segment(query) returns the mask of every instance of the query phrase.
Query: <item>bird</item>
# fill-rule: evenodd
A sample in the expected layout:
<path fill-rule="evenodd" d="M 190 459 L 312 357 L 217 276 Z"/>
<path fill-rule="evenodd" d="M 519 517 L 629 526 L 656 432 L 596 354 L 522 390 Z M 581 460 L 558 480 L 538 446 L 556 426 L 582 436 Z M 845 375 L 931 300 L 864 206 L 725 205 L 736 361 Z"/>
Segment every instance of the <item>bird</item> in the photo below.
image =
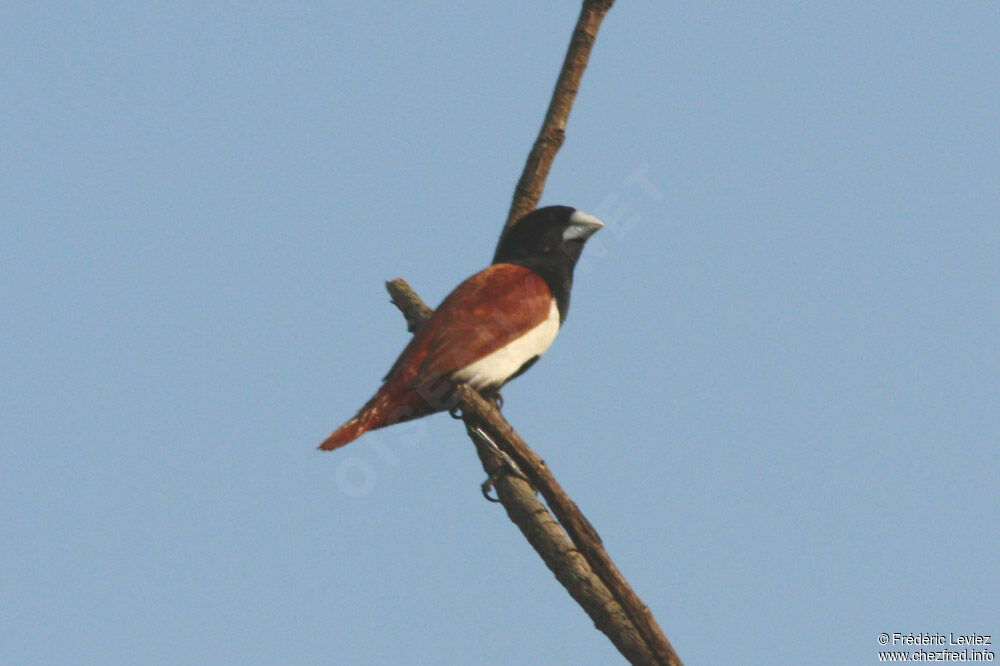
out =
<path fill-rule="evenodd" d="M 547 206 L 525 214 L 502 234 L 491 265 L 462 282 L 442 302 L 406 345 L 372 398 L 350 419 L 321 442 L 320 450 L 332 450 L 344 446 L 369 431 L 454 408 L 457 402 L 455 385 L 465 382 L 485 396 L 497 397 L 502 386 L 531 367 L 550 346 L 567 315 L 574 269 L 586 241 L 605 225 L 594 216 L 569 206 Z"/>

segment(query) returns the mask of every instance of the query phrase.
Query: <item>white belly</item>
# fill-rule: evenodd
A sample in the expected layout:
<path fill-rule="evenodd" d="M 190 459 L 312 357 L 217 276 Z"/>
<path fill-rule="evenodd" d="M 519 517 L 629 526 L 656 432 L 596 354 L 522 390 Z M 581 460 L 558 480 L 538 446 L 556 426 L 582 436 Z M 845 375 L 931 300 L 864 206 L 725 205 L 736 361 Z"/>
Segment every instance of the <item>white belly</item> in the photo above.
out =
<path fill-rule="evenodd" d="M 503 347 L 459 370 L 454 373 L 454 378 L 478 388 L 500 386 L 521 368 L 528 361 L 543 354 L 549 347 L 557 334 L 560 324 L 559 312 L 554 299 L 547 318 L 522 336 L 513 340 Z"/>

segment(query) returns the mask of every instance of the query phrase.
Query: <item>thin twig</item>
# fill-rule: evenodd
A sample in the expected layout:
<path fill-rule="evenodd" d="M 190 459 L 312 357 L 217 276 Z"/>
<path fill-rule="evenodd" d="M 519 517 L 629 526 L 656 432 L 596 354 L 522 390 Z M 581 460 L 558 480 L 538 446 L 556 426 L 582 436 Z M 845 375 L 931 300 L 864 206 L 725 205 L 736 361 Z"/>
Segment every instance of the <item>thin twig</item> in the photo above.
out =
<path fill-rule="evenodd" d="M 504 231 L 524 215 L 536 208 L 541 197 L 545 182 L 556 154 L 564 141 L 567 121 L 602 20 L 613 4 L 614 0 L 585 0 L 578 19 L 541 128 L 527 159 L 521 176 L 516 186 Z"/>
<path fill-rule="evenodd" d="M 386 288 L 390 295 L 390 300 L 403 314 L 407 323 L 407 328 L 410 333 L 415 333 L 433 312 L 412 289 L 405 280 L 398 278 L 385 283 Z"/>

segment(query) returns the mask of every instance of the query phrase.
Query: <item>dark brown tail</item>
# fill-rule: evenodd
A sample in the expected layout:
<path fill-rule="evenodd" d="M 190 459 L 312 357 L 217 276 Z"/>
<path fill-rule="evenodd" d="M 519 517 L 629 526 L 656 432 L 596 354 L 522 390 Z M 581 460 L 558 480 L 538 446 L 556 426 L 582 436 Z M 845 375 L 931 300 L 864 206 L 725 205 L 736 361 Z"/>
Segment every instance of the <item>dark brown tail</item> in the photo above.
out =
<path fill-rule="evenodd" d="M 318 448 L 322 450 L 333 450 L 349 443 L 366 432 L 428 414 L 436 410 L 431 409 L 415 391 L 394 391 L 388 383 L 384 385 L 369 402 L 351 419 L 336 430 Z"/>

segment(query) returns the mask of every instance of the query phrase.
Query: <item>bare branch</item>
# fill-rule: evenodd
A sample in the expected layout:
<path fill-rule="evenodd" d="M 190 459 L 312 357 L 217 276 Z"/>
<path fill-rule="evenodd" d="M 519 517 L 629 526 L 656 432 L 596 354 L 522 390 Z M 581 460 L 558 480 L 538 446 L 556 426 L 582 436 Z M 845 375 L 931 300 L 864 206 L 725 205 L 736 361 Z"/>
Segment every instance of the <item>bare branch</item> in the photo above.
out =
<path fill-rule="evenodd" d="M 578 19 L 540 131 L 527 159 L 524 169 L 516 187 L 504 231 L 523 216 L 537 207 L 548 175 L 556 154 L 565 139 L 566 124 L 602 20 L 613 4 L 614 0 L 585 0 Z"/>
<path fill-rule="evenodd" d="M 458 385 L 462 415 L 487 474 L 497 478 L 496 486 L 499 498 L 511 518 L 571 595 L 631 663 L 678 666 L 682 663 L 648 609 L 634 592 L 606 552 L 594 528 L 558 483 L 543 460 L 525 443 L 497 409 L 470 387 Z M 394 302 L 416 329 L 433 313 L 405 281 L 398 278 L 386 284 Z M 505 460 L 485 446 L 473 432 L 475 428 L 483 429 L 502 452 L 511 457 L 528 478 L 530 485 L 518 476 L 505 470 Z M 532 491 L 532 487 L 540 492 L 558 519 L 558 523 Z"/>
<path fill-rule="evenodd" d="M 461 407 L 467 426 L 471 423 L 485 429 L 493 437 L 500 449 L 510 456 L 527 476 L 532 486 L 539 491 L 579 551 L 628 616 L 643 637 L 645 643 L 655 656 L 653 663 L 673 665 L 682 664 L 649 610 L 634 591 L 608 555 L 598 534 L 589 521 L 561 487 L 542 458 L 530 448 L 496 408 L 467 385 L 460 389 L 462 398 Z"/>
<path fill-rule="evenodd" d="M 657 664 L 642 635 L 631 621 L 628 615 L 590 566 L 577 547 L 537 497 L 535 490 L 525 479 L 504 469 L 505 463 L 491 448 L 483 445 L 470 420 L 466 419 L 467 428 L 484 468 L 495 479 L 494 488 L 511 521 L 515 523 L 558 580 L 590 617 L 597 628 L 605 634 L 622 654 L 633 664 Z"/>
<path fill-rule="evenodd" d="M 390 295 L 391 302 L 401 311 L 407 321 L 407 328 L 410 333 L 415 333 L 430 316 L 433 312 L 412 289 L 404 279 L 397 278 L 385 283 L 386 288 Z"/>
<path fill-rule="evenodd" d="M 507 513 L 567 590 L 631 663 L 676 666 L 682 663 L 645 604 L 637 596 L 604 549 L 600 537 L 552 475 L 544 461 L 523 441 L 495 407 L 468 386 L 457 386 L 463 420 Z M 565 138 L 566 124 L 601 23 L 615 0 L 584 0 L 546 115 L 515 190 L 504 231 L 524 215 L 537 207 L 552 163 Z M 386 283 L 394 304 L 403 312 L 412 333 L 433 313 L 402 279 Z M 558 520 L 558 524 L 532 490 L 537 488 Z M 520 473 L 511 473 L 504 456 L 512 460 Z"/>

